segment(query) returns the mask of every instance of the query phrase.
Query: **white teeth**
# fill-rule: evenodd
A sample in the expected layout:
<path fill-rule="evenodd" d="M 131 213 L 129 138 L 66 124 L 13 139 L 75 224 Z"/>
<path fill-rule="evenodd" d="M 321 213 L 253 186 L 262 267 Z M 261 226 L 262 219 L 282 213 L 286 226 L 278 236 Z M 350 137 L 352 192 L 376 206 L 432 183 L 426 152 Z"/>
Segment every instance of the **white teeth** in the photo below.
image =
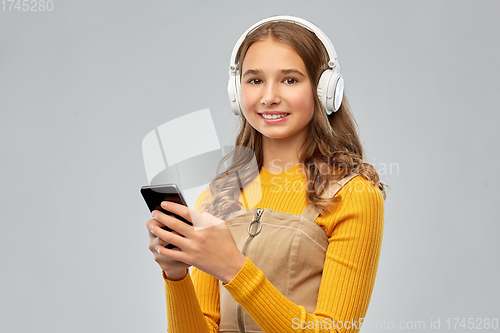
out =
<path fill-rule="evenodd" d="M 262 113 L 261 115 L 266 119 L 273 119 L 282 118 L 287 116 L 287 114 L 283 114 L 277 115 L 278 114 L 273 115 L 269 115 L 265 114 Z"/>

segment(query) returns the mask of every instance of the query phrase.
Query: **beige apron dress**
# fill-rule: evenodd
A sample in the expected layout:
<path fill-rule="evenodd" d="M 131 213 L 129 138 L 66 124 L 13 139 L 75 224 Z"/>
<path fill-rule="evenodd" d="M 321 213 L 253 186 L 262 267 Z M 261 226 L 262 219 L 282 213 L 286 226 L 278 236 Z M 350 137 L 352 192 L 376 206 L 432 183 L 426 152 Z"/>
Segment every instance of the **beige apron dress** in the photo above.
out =
<path fill-rule="evenodd" d="M 328 245 L 328 237 L 324 230 L 314 222 L 320 213 L 313 205 L 309 205 L 300 215 L 289 214 L 274 211 L 267 209 L 254 208 L 238 213 L 239 215 L 226 221 L 240 251 L 244 254 L 264 273 L 266 277 L 283 295 L 296 304 L 302 306 L 310 313 L 315 311 L 326 253 Z M 262 331 L 241 306 L 234 300 L 220 281 L 220 332 L 237 332 L 246 333 Z M 348 182 L 358 174 L 352 174 L 333 184 L 322 196 L 331 198 Z"/>

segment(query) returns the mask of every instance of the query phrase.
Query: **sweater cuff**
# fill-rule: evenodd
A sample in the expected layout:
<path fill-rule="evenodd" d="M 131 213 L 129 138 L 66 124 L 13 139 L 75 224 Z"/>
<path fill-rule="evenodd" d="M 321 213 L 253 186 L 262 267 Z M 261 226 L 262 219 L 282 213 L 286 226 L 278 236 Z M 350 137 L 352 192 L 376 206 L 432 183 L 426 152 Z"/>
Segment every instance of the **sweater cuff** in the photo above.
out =
<path fill-rule="evenodd" d="M 184 295 L 188 294 L 192 291 L 193 287 L 189 272 L 182 280 L 179 280 L 176 281 L 168 279 L 168 278 L 163 270 L 162 274 L 165 284 L 165 290 L 167 295 L 176 296 Z"/>
<path fill-rule="evenodd" d="M 253 262 L 247 257 L 245 263 L 241 269 L 233 279 L 228 283 L 222 285 L 227 289 L 237 303 L 243 304 L 245 299 L 248 300 L 251 295 L 255 293 L 259 285 L 262 285 L 266 279 L 263 272 L 257 268 Z"/>
<path fill-rule="evenodd" d="M 188 270 L 186 275 L 183 279 L 179 280 L 173 280 L 169 279 L 165 272 L 165 271 L 162 270 L 162 276 L 165 282 L 169 281 L 172 282 L 177 282 L 184 281 L 187 277 L 188 276 L 190 275 Z"/>
<path fill-rule="evenodd" d="M 207 323 L 200 307 L 198 299 L 189 272 L 184 279 L 177 281 L 169 280 L 164 272 L 162 272 L 165 284 L 166 302 L 168 332 L 208 332 Z"/>

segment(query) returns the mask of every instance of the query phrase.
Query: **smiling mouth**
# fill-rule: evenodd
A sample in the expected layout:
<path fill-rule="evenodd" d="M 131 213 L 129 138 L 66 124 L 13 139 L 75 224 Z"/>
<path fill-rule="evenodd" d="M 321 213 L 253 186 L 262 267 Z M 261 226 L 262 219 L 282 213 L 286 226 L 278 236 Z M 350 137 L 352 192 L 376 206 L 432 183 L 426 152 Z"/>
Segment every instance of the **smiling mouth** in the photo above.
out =
<path fill-rule="evenodd" d="M 290 114 L 288 113 L 270 114 L 263 113 L 259 113 L 260 116 L 265 119 L 270 119 L 270 120 L 282 118 L 286 117 Z"/>

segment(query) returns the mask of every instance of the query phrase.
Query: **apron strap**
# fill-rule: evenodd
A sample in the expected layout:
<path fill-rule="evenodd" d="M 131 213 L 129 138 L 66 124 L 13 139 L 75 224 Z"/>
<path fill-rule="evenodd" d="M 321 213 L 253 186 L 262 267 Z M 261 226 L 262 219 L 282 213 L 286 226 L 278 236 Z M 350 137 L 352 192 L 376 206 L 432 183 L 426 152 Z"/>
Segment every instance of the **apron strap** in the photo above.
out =
<path fill-rule="evenodd" d="M 351 180 L 355 177 L 359 175 L 358 173 L 353 173 L 343 178 L 337 182 L 332 183 L 327 190 L 323 193 L 322 198 L 331 198 L 337 194 L 342 188 L 344 186 Z M 300 215 L 307 219 L 314 222 L 320 213 L 311 203 Z"/>

